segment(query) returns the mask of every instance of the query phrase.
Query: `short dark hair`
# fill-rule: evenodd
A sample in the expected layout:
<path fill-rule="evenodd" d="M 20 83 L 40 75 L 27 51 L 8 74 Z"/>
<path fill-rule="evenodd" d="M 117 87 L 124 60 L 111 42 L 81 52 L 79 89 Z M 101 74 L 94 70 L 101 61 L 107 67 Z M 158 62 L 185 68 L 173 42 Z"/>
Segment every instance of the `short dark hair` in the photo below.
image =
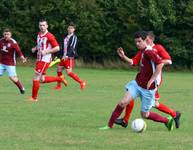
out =
<path fill-rule="evenodd" d="M 46 22 L 48 25 L 48 22 L 46 18 L 42 18 L 38 21 L 41 22 Z"/>
<path fill-rule="evenodd" d="M 10 32 L 11 34 L 11 30 L 9 28 L 5 28 L 3 31 L 3 33 L 6 32 Z"/>
<path fill-rule="evenodd" d="M 148 31 L 148 35 L 146 36 L 150 37 L 150 39 L 154 40 L 155 39 L 155 35 L 153 31 Z"/>
<path fill-rule="evenodd" d="M 136 33 L 135 31 L 134 38 L 143 38 L 141 39 L 145 40 L 147 36 L 147 32 L 145 31 L 137 31 Z"/>
<path fill-rule="evenodd" d="M 70 22 L 68 26 L 71 26 L 75 28 L 76 30 L 76 25 L 72 22 Z"/>

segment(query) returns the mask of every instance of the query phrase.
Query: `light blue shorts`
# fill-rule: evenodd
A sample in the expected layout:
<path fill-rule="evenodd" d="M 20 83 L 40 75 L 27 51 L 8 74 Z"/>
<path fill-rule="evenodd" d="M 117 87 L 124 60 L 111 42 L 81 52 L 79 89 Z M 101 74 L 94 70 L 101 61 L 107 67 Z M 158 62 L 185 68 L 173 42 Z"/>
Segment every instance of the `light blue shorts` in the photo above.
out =
<path fill-rule="evenodd" d="M 3 75 L 4 72 L 7 71 L 9 77 L 17 76 L 16 71 L 16 67 L 15 66 L 3 65 L 5 64 L 0 64 L 0 76 Z"/>
<path fill-rule="evenodd" d="M 129 91 L 131 95 L 134 100 L 138 97 L 140 97 L 141 101 L 141 111 L 144 112 L 148 112 L 155 104 L 155 95 L 156 89 L 152 90 L 150 90 L 144 89 L 139 86 L 138 85 L 136 81 L 134 80 L 133 80 L 130 82 L 125 86 L 127 92 L 128 91 Z"/>

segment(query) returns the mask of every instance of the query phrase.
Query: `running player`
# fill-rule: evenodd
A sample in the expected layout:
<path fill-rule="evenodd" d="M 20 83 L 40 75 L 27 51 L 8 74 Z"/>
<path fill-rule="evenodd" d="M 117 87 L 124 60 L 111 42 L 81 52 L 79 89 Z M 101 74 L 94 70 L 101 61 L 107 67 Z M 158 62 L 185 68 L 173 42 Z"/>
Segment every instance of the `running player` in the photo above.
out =
<path fill-rule="evenodd" d="M 107 126 L 101 128 L 99 129 L 104 130 L 112 128 L 115 121 L 120 115 L 126 106 L 134 99 L 134 100 L 138 97 L 142 98 L 141 99 L 141 116 L 146 119 L 152 120 L 156 122 L 164 123 L 170 132 L 171 128 L 172 130 L 173 124 L 172 126 L 173 118 L 171 117 L 167 118 L 160 115 L 154 112 L 150 112 L 150 110 L 154 104 L 155 103 L 154 98 L 155 93 L 156 91 L 156 87 L 155 83 L 157 77 L 160 73 L 164 64 L 162 63 L 162 59 L 158 56 L 156 52 L 152 50 L 152 47 L 148 46 L 147 45 L 146 40 L 147 36 L 147 32 L 143 31 L 142 31 L 135 33 L 135 42 L 138 49 L 142 56 L 140 64 L 140 70 L 136 77 L 136 79 L 130 82 L 125 86 L 126 90 L 125 94 L 112 113 Z M 121 47 L 117 49 L 118 54 L 120 57 L 131 65 L 133 65 L 133 60 L 129 58 L 125 55 L 124 51 Z"/>
<path fill-rule="evenodd" d="M 71 23 L 70 23 L 67 28 L 68 34 L 64 36 L 63 45 L 62 53 L 62 57 L 60 63 L 58 64 L 57 71 L 57 75 L 60 76 L 62 75 L 62 71 L 65 69 L 68 76 L 70 77 L 80 84 L 80 88 L 83 90 L 85 88 L 86 84 L 86 82 L 80 79 L 77 74 L 75 74 L 72 70 L 74 67 L 74 59 L 76 55 L 77 51 L 77 37 L 74 32 L 75 32 L 76 27 L 75 24 Z M 62 83 L 58 82 L 55 88 L 56 90 L 61 89 L 61 84 Z"/>
<path fill-rule="evenodd" d="M 167 65 L 168 64 L 172 64 L 171 58 L 170 56 L 163 46 L 159 44 L 154 44 L 155 35 L 154 34 L 152 31 L 149 31 L 147 37 L 146 41 L 148 45 L 149 45 L 154 48 L 152 49 L 157 52 L 158 55 L 162 58 L 162 62 Z M 160 98 L 160 96 L 157 89 L 155 95 L 155 108 L 158 109 L 158 110 L 170 115 L 174 118 L 176 128 L 179 128 L 180 124 L 180 121 L 181 113 L 177 111 L 175 111 L 162 103 L 159 103 L 158 101 Z M 130 117 L 130 115 L 134 106 L 134 100 L 133 100 L 126 106 L 125 113 L 124 117 L 116 120 L 115 123 L 116 124 L 126 128 L 128 124 L 128 121 Z M 136 65 L 140 63 L 141 58 L 141 54 L 139 52 L 133 59 L 134 65 Z M 160 73 L 156 80 L 157 88 L 159 87 L 161 83 L 162 79 L 162 73 Z"/>
<path fill-rule="evenodd" d="M 30 99 L 30 101 L 34 102 L 38 100 L 37 98 L 38 92 L 40 86 L 40 82 L 43 83 L 58 82 L 62 82 L 66 85 L 68 84 L 63 76 L 57 77 L 49 76 L 45 75 L 46 73 L 47 68 L 48 68 L 51 61 L 51 54 L 56 52 L 59 51 L 59 47 L 58 43 L 55 38 L 53 34 L 51 34 L 48 30 L 48 24 L 46 20 L 40 20 L 39 22 L 39 26 L 40 32 L 38 33 L 37 40 L 37 44 L 32 50 L 33 54 L 36 50 L 37 52 L 37 58 L 36 63 L 35 72 L 33 80 L 32 92 L 32 96 Z"/>
<path fill-rule="evenodd" d="M 9 78 L 18 88 L 19 89 L 21 94 L 23 94 L 25 93 L 25 89 L 23 85 L 18 78 L 16 72 L 16 58 L 15 54 L 16 52 L 19 56 L 22 62 L 25 63 L 26 61 L 26 59 L 23 54 L 18 44 L 12 37 L 12 33 L 10 29 L 5 29 L 3 32 L 3 37 L 4 38 L 0 39 L 0 76 L 2 76 L 5 70 L 6 71 L 7 71 Z"/>

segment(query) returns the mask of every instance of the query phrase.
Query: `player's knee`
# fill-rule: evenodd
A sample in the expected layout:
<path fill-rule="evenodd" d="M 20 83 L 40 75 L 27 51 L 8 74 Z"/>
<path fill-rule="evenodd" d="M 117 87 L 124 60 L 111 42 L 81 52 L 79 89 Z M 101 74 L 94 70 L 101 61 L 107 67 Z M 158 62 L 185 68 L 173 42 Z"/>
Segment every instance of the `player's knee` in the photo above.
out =
<path fill-rule="evenodd" d="M 12 76 L 8 78 L 10 79 L 10 80 L 14 82 L 17 82 L 18 80 L 17 76 Z"/>
<path fill-rule="evenodd" d="M 155 108 L 158 108 L 159 106 L 159 102 L 157 101 L 155 101 Z"/>
<path fill-rule="evenodd" d="M 145 119 L 148 118 L 149 114 L 149 112 L 141 112 L 142 119 L 143 118 Z"/>
<path fill-rule="evenodd" d="M 72 71 L 67 71 L 67 74 L 69 77 Z"/>
<path fill-rule="evenodd" d="M 57 72 L 62 72 L 63 69 L 60 67 L 58 67 L 57 70 Z"/>
<path fill-rule="evenodd" d="M 128 103 L 129 105 L 129 100 L 122 99 L 119 103 L 119 105 L 123 106 L 121 107 L 126 107 L 127 105 Z"/>

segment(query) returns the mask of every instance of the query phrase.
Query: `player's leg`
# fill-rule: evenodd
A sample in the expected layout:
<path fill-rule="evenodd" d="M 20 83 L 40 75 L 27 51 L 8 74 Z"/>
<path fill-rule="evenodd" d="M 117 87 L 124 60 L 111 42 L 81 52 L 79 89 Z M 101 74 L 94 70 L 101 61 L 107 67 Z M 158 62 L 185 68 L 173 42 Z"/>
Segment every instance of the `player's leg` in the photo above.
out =
<path fill-rule="evenodd" d="M 72 68 L 74 68 L 74 59 L 72 58 L 73 59 L 70 58 L 65 61 L 65 65 L 66 71 L 68 75 L 69 76 L 73 79 L 80 84 L 80 88 L 83 90 L 85 88 L 86 84 L 86 82 L 82 80 L 78 77 L 78 75 L 73 72 L 72 73 Z"/>
<path fill-rule="evenodd" d="M 57 67 L 57 76 L 59 77 L 63 76 L 62 72 L 64 68 L 64 60 L 61 60 Z M 57 90 L 61 89 L 62 85 L 61 87 L 61 82 L 57 82 L 57 85 L 53 88 Z M 66 82 L 66 84 L 67 84 L 67 83 Z"/>
<path fill-rule="evenodd" d="M 126 92 L 122 99 L 121 100 L 116 106 L 108 122 L 108 126 L 107 126 L 103 128 L 99 128 L 101 129 L 105 129 L 112 128 L 116 119 L 120 116 L 122 112 L 127 105 L 128 104 L 133 100 L 131 99 L 134 99 L 139 96 L 138 92 L 136 88 L 137 83 L 136 82 L 134 79 L 133 81 L 132 81 L 128 84 L 126 86 Z"/>
<path fill-rule="evenodd" d="M 57 76 L 59 77 L 63 75 L 62 72 L 64 67 L 59 65 L 57 67 Z M 57 85 L 53 88 L 57 90 L 61 89 L 61 82 L 57 82 Z"/>
<path fill-rule="evenodd" d="M 128 121 L 129 119 L 134 106 L 134 100 L 132 100 L 127 106 L 125 112 L 125 114 L 123 118 L 126 123 L 128 124 Z"/>
<path fill-rule="evenodd" d="M 67 82 L 63 76 L 55 76 L 57 77 L 53 76 L 50 76 L 46 75 L 46 72 L 49 66 L 49 63 L 42 62 L 42 67 L 43 65 L 41 72 L 42 75 L 43 73 L 43 76 L 41 76 L 40 81 L 43 83 L 60 82 L 64 83 L 65 86 L 67 86 Z"/>
<path fill-rule="evenodd" d="M 123 118 L 116 119 L 115 124 L 120 125 L 121 125 L 121 126 L 126 128 L 128 125 L 128 121 L 129 119 L 134 106 L 134 100 L 133 100 L 126 106 L 125 110 L 125 114 Z"/>
<path fill-rule="evenodd" d="M 30 99 L 30 101 L 34 101 L 33 102 L 37 101 L 38 93 L 40 86 L 40 81 L 42 77 L 43 74 L 45 74 L 45 69 L 47 64 L 46 63 L 41 61 L 37 61 L 36 63 L 34 77 L 33 76 L 32 91 L 32 95 Z"/>
<path fill-rule="evenodd" d="M 40 83 L 41 73 L 35 72 L 32 83 L 32 95 L 30 100 L 33 101 L 37 101 L 37 97 L 40 86 Z"/>
<path fill-rule="evenodd" d="M 21 94 L 24 94 L 25 93 L 25 89 L 23 85 L 18 78 L 16 72 L 16 67 L 14 66 L 6 66 L 6 68 L 9 78 L 18 88 L 19 89 Z"/>
<path fill-rule="evenodd" d="M 155 108 L 162 112 L 166 113 L 167 114 L 168 114 L 174 118 L 176 128 L 179 128 L 180 124 L 180 121 L 181 113 L 177 111 L 175 111 L 169 107 L 164 104 L 159 102 L 158 99 L 159 101 L 159 95 L 158 91 L 156 91 L 155 100 Z"/>
<path fill-rule="evenodd" d="M 141 88 L 140 93 L 141 91 L 141 100 L 142 98 L 141 107 L 141 114 L 143 118 L 151 120 L 157 122 L 164 123 L 167 127 L 169 131 L 172 130 L 173 126 L 172 125 L 173 120 L 174 119 L 170 118 L 169 119 L 158 114 L 154 112 L 150 112 L 150 110 L 155 104 L 154 95 L 155 97 L 155 90 L 145 90 Z"/>

